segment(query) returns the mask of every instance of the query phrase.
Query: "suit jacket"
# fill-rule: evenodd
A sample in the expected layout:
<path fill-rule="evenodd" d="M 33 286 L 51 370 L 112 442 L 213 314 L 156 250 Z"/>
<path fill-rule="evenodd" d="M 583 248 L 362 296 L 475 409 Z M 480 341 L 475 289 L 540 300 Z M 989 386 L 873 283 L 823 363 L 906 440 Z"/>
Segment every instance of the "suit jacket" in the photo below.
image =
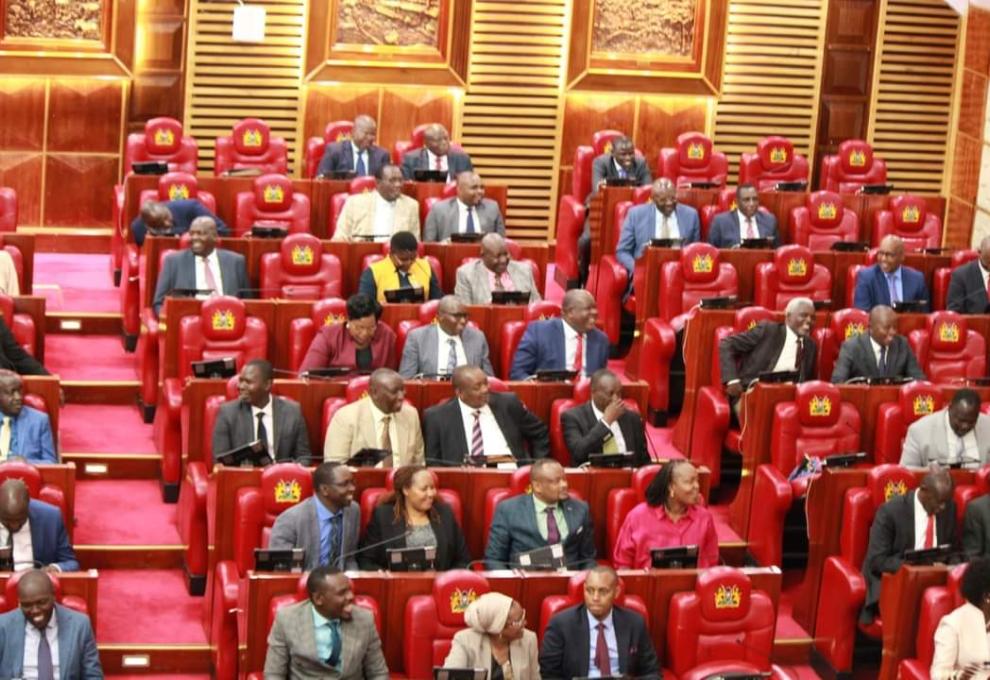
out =
<path fill-rule="evenodd" d="M 295 460 L 305 465 L 310 464 L 311 452 L 307 427 L 298 403 L 275 395 L 271 395 L 273 402 L 273 418 L 275 450 L 272 458 L 276 461 L 288 461 Z M 247 444 L 255 439 L 255 418 L 252 414 L 251 405 L 237 398 L 226 402 L 220 407 L 213 430 L 212 441 L 214 458 L 233 449 Z"/>
<path fill-rule="evenodd" d="M 518 564 L 518 554 L 549 545 L 540 533 L 532 494 L 522 494 L 501 501 L 496 507 L 490 530 L 484 558 L 488 569 L 503 569 Z M 572 497 L 560 503 L 567 523 L 568 533 L 563 543 L 567 569 L 584 569 L 594 566 L 596 554 L 593 526 L 588 504 Z"/>
<path fill-rule="evenodd" d="M 636 260 L 640 258 L 656 233 L 656 210 L 654 202 L 650 202 L 630 208 L 621 229 L 619 241 L 616 250 L 616 258 L 632 275 Z M 684 245 L 700 241 L 700 225 L 698 213 L 693 207 L 678 203 L 674 209 L 681 240 Z"/>
<path fill-rule="evenodd" d="M 456 281 L 454 294 L 466 305 L 491 304 L 491 288 L 488 275 L 489 271 L 482 260 L 478 259 L 461 265 L 456 272 Z M 539 287 L 533 279 L 532 268 L 526 263 L 510 261 L 506 268 L 515 290 L 530 291 L 529 303 L 542 300 Z"/>
<path fill-rule="evenodd" d="M 429 324 L 412 330 L 408 335 L 403 350 L 399 371 L 403 378 L 410 379 L 419 374 L 432 375 L 438 374 L 441 368 L 437 363 L 439 335 L 437 324 Z M 480 330 L 466 325 L 461 336 L 461 340 L 468 365 L 480 366 L 488 376 L 494 375 L 489 356 L 489 346 L 485 335 Z M 446 371 L 446 363 L 442 368 Z"/>
<path fill-rule="evenodd" d="M 985 494 L 969 502 L 966 507 L 961 540 L 963 550 L 969 559 L 980 557 L 990 557 L 990 495 Z"/>
<path fill-rule="evenodd" d="M 956 680 L 963 668 L 972 665 L 982 666 L 990 662 L 990 642 L 986 633 L 986 622 L 982 611 L 976 606 L 965 600 L 962 605 L 940 619 L 934 638 L 934 652 L 930 672 L 930 680 Z M 974 677 L 981 677 L 978 671 Z"/>
<path fill-rule="evenodd" d="M 330 678 L 345 680 L 388 680 L 389 673 L 372 614 L 367 610 L 355 605 L 350 621 L 342 620 L 340 626 L 342 642 L 340 672 L 333 669 L 317 656 L 312 607 L 311 601 L 307 600 L 279 609 L 268 638 L 268 650 L 265 661 L 264 680 L 323 680 Z"/>
<path fill-rule="evenodd" d="M 56 603 L 53 614 L 56 618 L 58 643 L 59 679 L 64 680 L 102 680 L 104 676 L 93 631 L 89 618 L 85 615 Z M 25 640 L 26 618 L 18 607 L 0 616 L 0 678 L 22 678 Z"/>
<path fill-rule="evenodd" d="M 859 271 L 857 275 L 854 296 L 854 307 L 868 311 L 877 305 L 890 305 L 891 301 L 886 277 L 878 264 Z M 906 301 L 929 300 L 923 311 L 929 312 L 931 300 L 924 275 L 918 271 L 906 266 L 901 266 L 902 299 Z"/>
<path fill-rule="evenodd" d="M 981 314 L 985 312 L 990 301 L 987 295 L 987 288 L 984 284 L 982 271 L 979 260 L 974 260 L 953 270 L 950 280 L 947 296 L 946 310 L 967 314 Z"/>
<path fill-rule="evenodd" d="M 558 612 L 551 618 L 545 632 L 539 660 L 542 680 L 563 680 L 571 678 L 588 676 L 591 641 L 587 608 L 583 603 Z M 619 657 L 619 669 L 612 669 L 612 674 L 641 679 L 659 679 L 662 675 L 654 646 L 645 622 L 637 612 L 613 604 L 612 615 Z"/>
<path fill-rule="evenodd" d="M 378 197 L 377 191 L 370 191 L 349 196 L 338 218 L 331 241 L 353 241 L 355 237 L 375 235 L 375 215 Z M 416 200 L 408 196 L 400 195 L 396 200 L 392 233 L 403 231 L 411 232 L 419 239 L 420 235 L 419 206 Z"/>
<path fill-rule="evenodd" d="M 717 248 L 731 248 L 740 244 L 740 223 L 738 211 L 733 210 L 720 213 L 713 218 L 708 235 L 708 242 Z M 771 213 L 758 210 L 755 216 L 756 225 L 760 238 L 769 238 L 773 240 L 773 247 L 776 248 L 779 244 L 779 236 L 776 216 Z"/>
<path fill-rule="evenodd" d="M 948 436 L 946 417 L 946 408 L 918 419 L 909 426 L 905 437 L 900 464 L 906 467 L 926 467 L 932 462 L 946 463 L 956 458 L 956 451 L 949 451 Z M 975 435 L 981 466 L 990 462 L 990 416 L 980 413 L 973 431 Z"/>
<path fill-rule="evenodd" d="M 542 458 L 549 455 L 549 436 L 547 427 L 540 418 L 527 409 L 517 396 L 511 393 L 489 392 L 489 407 L 514 457 L 521 460 L 529 458 Z M 441 460 L 457 464 L 463 463 L 469 452 L 467 435 L 465 431 L 458 398 L 454 397 L 446 402 L 432 406 L 424 411 L 423 426 L 427 457 L 433 461 Z"/>
<path fill-rule="evenodd" d="M 830 382 L 838 384 L 857 377 L 871 378 L 881 376 L 869 333 L 864 333 L 843 342 Z M 916 380 L 926 380 L 925 374 L 919 365 L 905 337 L 898 334 L 887 350 L 887 369 L 884 375 L 896 377 L 909 377 Z"/>
<path fill-rule="evenodd" d="M 230 230 L 221 218 L 211 212 L 197 199 L 168 200 L 165 204 L 172 216 L 172 223 L 171 234 L 178 236 L 188 231 L 193 220 L 200 216 L 210 217 L 215 221 L 219 235 L 226 236 L 230 234 Z M 147 227 L 139 214 L 131 223 L 131 232 L 135 242 L 138 246 L 142 245 L 147 233 Z"/>
<path fill-rule="evenodd" d="M 28 514 L 34 560 L 42 566 L 56 565 L 64 572 L 79 571 L 80 567 L 72 547 L 69 542 L 68 535 L 59 509 L 51 504 L 31 499 L 29 503 Z"/>
<path fill-rule="evenodd" d="M 15 339 L 12 332 L 4 319 L 0 316 L 0 368 L 11 370 L 22 375 L 50 375 L 46 368 L 26 351 Z"/>
<path fill-rule="evenodd" d="M 303 548 L 305 557 L 305 570 L 309 571 L 319 566 L 321 554 L 320 531 L 316 504 L 320 502 L 315 495 L 286 510 L 277 517 L 272 528 L 269 543 L 269 549 L 288 549 Z M 351 554 L 345 561 L 344 570 L 358 570 L 357 557 L 352 554 L 358 546 L 360 523 L 360 507 L 353 501 L 344 509 L 343 534 L 341 545 L 341 555 Z"/>
<path fill-rule="evenodd" d="M 602 180 L 619 178 L 611 153 L 605 153 L 596 157 L 592 163 L 592 177 L 591 192 L 588 199 L 597 193 Z M 627 174 L 640 186 L 652 184 L 653 178 L 645 159 L 638 155 L 634 155 L 632 171 Z"/>
<path fill-rule="evenodd" d="M 719 354 L 721 377 L 723 384 L 739 378 L 744 388 L 761 373 L 773 370 L 782 352 L 786 336 L 786 329 L 784 323 L 770 322 L 762 322 L 748 331 L 728 336 L 719 342 Z M 805 348 L 803 365 L 799 371 L 799 382 L 814 379 L 815 373 L 817 348 L 811 336 L 804 338 Z"/>
<path fill-rule="evenodd" d="M 430 210 L 427 216 L 424 228 L 423 242 L 441 241 L 447 241 L 451 238 L 451 234 L 457 232 L 459 213 L 458 199 L 454 197 L 436 203 Z M 480 233 L 490 233 L 495 232 L 505 236 L 505 227 L 498 203 L 493 200 L 485 198 L 474 209 L 474 228 Z"/>
<path fill-rule="evenodd" d="M 492 655 L 489 635 L 467 628 L 456 633 L 453 638 L 451 648 L 442 665 L 447 668 L 484 668 L 490 671 Z M 536 634 L 529 630 L 524 629 L 522 638 L 509 643 L 509 658 L 512 668 L 514 680 L 539 680 L 539 650 Z"/>
<path fill-rule="evenodd" d="M 57 464 L 58 459 L 54 446 L 50 422 L 47 414 L 27 406 L 23 406 L 21 411 L 12 422 L 10 449 L 11 455 L 24 457 L 27 461 L 35 464 L 48 463 Z"/>
<path fill-rule="evenodd" d="M 356 346 L 344 323 L 336 323 L 329 326 L 325 325 L 317 331 L 299 368 L 300 372 L 316 368 L 335 366 L 357 367 Z M 392 368 L 396 367 L 395 347 L 396 333 L 383 321 L 378 321 L 370 345 L 372 355 L 371 370 L 383 367 Z"/>
<path fill-rule="evenodd" d="M 404 535 L 408 530 L 405 520 L 394 521 L 394 503 L 386 503 L 376 507 L 362 537 L 360 546 L 367 549 L 356 557 L 361 570 L 388 570 L 387 550 L 407 547 Z M 444 571 L 457 568 L 464 569 L 471 561 L 471 556 L 461 529 L 450 507 L 438 500 L 433 506 L 436 511 L 436 517 L 432 518 L 430 523 L 436 539 L 435 571 Z M 384 541 L 391 541 L 385 544 L 371 547 Z"/>
<path fill-rule="evenodd" d="M 562 319 L 555 318 L 529 323 L 515 352 L 509 378 L 515 380 L 524 380 L 542 369 L 553 370 L 565 370 L 565 339 Z M 592 329 L 585 334 L 584 351 L 585 374 L 589 375 L 606 366 L 609 354 L 609 342 L 607 336 L 599 329 Z"/>
<path fill-rule="evenodd" d="M 327 431 L 324 446 L 324 460 L 329 461 L 344 461 L 362 449 L 367 448 L 379 448 L 379 433 L 375 432 L 370 396 L 349 404 L 339 409 L 333 417 Z M 414 464 L 424 464 L 423 441 L 420 426 L 419 414 L 416 409 L 408 403 L 404 403 L 399 413 L 393 415 L 397 432 L 397 441 L 393 441 L 393 467 Z"/>
<path fill-rule="evenodd" d="M 402 160 L 402 173 L 406 180 L 414 180 L 415 170 L 432 170 L 436 168 L 429 167 L 429 156 L 426 147 L 421 148 L 404 154 Z M 459 173 L 473 170 L 473 164 L 468 154 L 450 149 L 447 155 L 448 177 L 450 181 L 454 181 Z"/>
<path fill-rule="evenodd" d="M 884 573 L 894 573 L 900 568 L 904 551 L 913 549 L 915 544 L 914 523 L 914 501 L 916 490 L 902 496 L 898 496 L 881 505 L 877 512 L 870 530 L 868 547 L 862 570 L 867 588 L 863 611 L 859 620 L 865 624 L 870 624 L 877 614 L 880 595 L 881 578 Z M 936 536 L 938 544 L 955 544 L 955 503 L 950 499 L 942 513 L 936 516 Z"/>
<path fill-rule="evenodd" d="M 350 139 L 326 145 L 323 156 L 317 170 L 317 176 L 325 176 L 335 172 L 354 172 L 354 163 L 353 146 Z M 366 156 L 368 167 L 366 168 L 368 176 L 375 176 L 381 168 L 391 162 L 391 158 L 389 152 L 383 148 L 373 144 L 367 150 Z"/>
<path fill-rule="evenodd" d="M 604 423 L 595 417 L 591 401 L 564 411 L 561 415 L 561 424 L 566 445 L 571 457 L 571 466 L 578 466 L 588 461 L 590 454 L 601 453 L 605 440 L 612 436 L 611 431 Z M 650 458 L 646 442 L 643 419 L 636 413 L 630 410 L 624 413 L 617 421 L 626 445 L 626 450 L 635 454 L 635 465 L 640 466 L 650 463 Z"/>
<path fill-rule="evenodd" d="M 197 289 L 196 281 L 195 256 L 190 249 L 185 249 L 167 256 L 164 260 L 156 287 L 153 305 L 155 315 L 159 314 L 167 293 L 175 289 Z M 216 251 L 220 265 L 223 294 L 243 298 L 253 297 L 246 267 L 245 258 L 240 254 L 217 248 Z"/>

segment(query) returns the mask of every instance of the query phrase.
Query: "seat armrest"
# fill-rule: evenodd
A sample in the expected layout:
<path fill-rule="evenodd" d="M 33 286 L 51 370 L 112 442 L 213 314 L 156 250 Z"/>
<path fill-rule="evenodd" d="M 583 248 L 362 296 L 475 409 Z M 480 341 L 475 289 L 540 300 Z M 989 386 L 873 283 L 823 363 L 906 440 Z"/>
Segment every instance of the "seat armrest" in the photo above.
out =
<path fill-rule="evenodd" d="M 775 466 L 765 464 L 758 466 L 755 476 L 753 497 L 755 499 L 750 508 L 749 538 L 749 551 L 761 566 L 781 566 L 782 556 L 782 539 L 784 521 L 793 499 L 791 484 Z"/>

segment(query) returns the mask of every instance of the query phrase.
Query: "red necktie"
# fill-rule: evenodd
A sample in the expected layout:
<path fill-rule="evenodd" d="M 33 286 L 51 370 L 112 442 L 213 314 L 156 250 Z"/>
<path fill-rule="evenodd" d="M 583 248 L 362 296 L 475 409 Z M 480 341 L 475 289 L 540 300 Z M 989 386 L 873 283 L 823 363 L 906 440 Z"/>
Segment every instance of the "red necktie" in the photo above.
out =
<path fill-rule="evenodd" d="M 441 157 L 439 156 L 435 156 L 435 161 L 436 165 L 435 169 L 439 171 L 440 170 L 442 170 L 442 166 Z"/>
<path fill-rule="evenodd" d="M 746 238 L 749 239 L 754 239 L 759 238 L 758 232 L 756 230 L 752 218 L 747 217 L 746 220 L 747 233 Z"/>
<path fill-rule="evenodd" d="M 583 366 L 583 334 L 578 334 L 576 344 L 574 359 L 574 365 L 573 370 L 577 371 L 579 376 L 581 374 Z"/>
<path fill-rule="evenodd" d="M 935 515 L 928 515 L 928 519 L 925 536 L 925 542 L 924 549 L 935 548 L 934 538 L 935 539 Z"/>
<path fill-rule="evenodd" d="M 597 638 L 595 658 L 595 663 L 602 677 L 611 675 L 610 660 L 607 643 L 604 631 L 605 627 L 603 623 L 599 623 L 597 626 L 598 633 Z"/>

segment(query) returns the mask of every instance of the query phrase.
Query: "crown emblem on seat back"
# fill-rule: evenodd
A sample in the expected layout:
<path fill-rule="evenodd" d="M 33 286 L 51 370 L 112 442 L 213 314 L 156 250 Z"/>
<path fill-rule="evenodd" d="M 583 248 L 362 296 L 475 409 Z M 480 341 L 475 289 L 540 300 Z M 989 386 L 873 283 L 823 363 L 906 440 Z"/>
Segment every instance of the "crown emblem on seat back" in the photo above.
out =
<path fill-rule="evenodd" d="M 830 398 L 826 396 L 813 396 L 809 403 L 809 413 L 811 416 L 822 417 L 830 416 L 832 405 Z"/>
<path fill-rule="evenodd" d="M 312 248 L 309 246 L 296 246 L 292 249 L 291 256 L 291 260 L 294 265 L 303 266 L 312 265 L 314 261 L 314 254 Z"/>
<path fill-rule="evenodd" d="M 174 134 L 172 130 L 163 128 L 160 128 L 155 130 L 153 138 L 156 146 L 171 146 L 174 142 Z"/>
<path fill-rule="evenodd" d="M 190 198 L 190 192 L 189 187 L 185 184 L 173 184 L 169 186 L 168 193 L 168 200 L 181 200 Z"/>
<path fill-rule="evenodd" d="M 902 223 L 916 223 L 920 221 L 920 211 L 917 205 L 907 205 L 902 212 Z"/>
<path fill-rule="evenodd" d="M 692 262 L 692 271 L 696 273 L 711 273 L 714 269 L 714 258 L 709 254 L 704 254 L 702 255 L 697 255 Z"/>
<path fill-rule="evenodd" d="M 864 167 L 866 163 L 866 159 L 865 154 L 862 150 L 852 150 L 849 156 L 849 165 L 852 167 Z"/>
<path fill-rule="evenodd" d="M 473 588 L 464 590 L 458 589 L 453 590 L 450 596 L 450 609 L 451 613 L 458 614 L 464 613 L 468 606 L 479 597 Z"/>
<path fill-rule="evenodd" d="M 833 219 L 837 216 L 837 206 L 833 203 L 829 202 L 820 204 L 818 208 L 818 219 L 828 220 Z"/>
<path fill-rule="evenodd" d="M 297 480 L 280 480 L 275 484 L 274 493 L 275 502 L 281 504 L 291 503 L 293 504 L 297 503 L 301 500 L 302 492 L 301 486 Z"/>
<path fill-rule="evenodd" d="M 789 259 L 787 266 L 787 274 L 792 277 L 805 276 L 808 270 L 806 262 L 804 258 L 796 259 Z"/>
<path fill-rule="evenodd" d="M 739 587 L 735 585 L 728 586 L 723 584 L 718 587 L 714 594 L 715 600 L 715 609 L 739 608 L 741 604 L 741 591 Z"/>
<path fill-rule="evenodd" d="M 773 163 L 782 164 L 787 162 L 788 158 L 788 153 L 786 148 L 782 147 L 773 147 L 770 152 L 770 161 Z"/>
<path fill-rule="evenodd" d="M 324 319 L 324 326 L 330 326 L 341 323 L 343 323 L 347 320 L 343 314 L 331 314 L 326 315 Z"/>
<path fill-rule="evenodd" d="M 850 323 L 845 326 L 844 335 L 845 340 L 864 334 L 866 331 L 864 323 L 854 322 L 855 323 Z"/>
<path fill-rule="evenodd" d="M 211 319 L 211 323 L 213 330 L 221 331 L 222 330 L 232 330 L 235 325 L 234 313 L 230 310 L 219 310 L 214 312 Z"/>
<path fill-rule="evenodd" d="M 896 496 L 902 496 L 908 494 L 908 489 L 906 484 L 902 479 L 897 481 L 888 481 L 884 488 L 884 498 L 885 502 Z"/>
<path fill-rule="evenodd" d="M 275 204 L 280 203 L 284 200 L 284 191 L 282 187 L 277 185 L 267 185 L 264 190 L 263 195 L 263 199 L 265 203 L 271 203 Z"/>
<path fill-rule="evenodd" d="M 697 143 L 690 143 L 687 149 L 687 158 L 694 160 L 702 160 L 705 156 L 705 150 L 704 145 Z"/>
<path fill-rule="evenodd" d="M 950 342 L 954 343 L 959 341 L 960 337 L 960 331 L 959 326 L 955 323 L 943 323 L 939 325 L 938 332 L 938 337 L 941 342 Z"/>
<path fill-rule="evenodd" d="M 260 130 L 254 129 L 248 129 L 243 133 L 242 140 L 243 146 L 249 148 L 256 148 L 262 146 L 262 134 Z"/>
<path fill-rule="evenodd" d="M 932 414 L 935 409 L 934 398 L 930 395 L 918 395 L 913 401 L 912 407 L 914 416 Z"/>

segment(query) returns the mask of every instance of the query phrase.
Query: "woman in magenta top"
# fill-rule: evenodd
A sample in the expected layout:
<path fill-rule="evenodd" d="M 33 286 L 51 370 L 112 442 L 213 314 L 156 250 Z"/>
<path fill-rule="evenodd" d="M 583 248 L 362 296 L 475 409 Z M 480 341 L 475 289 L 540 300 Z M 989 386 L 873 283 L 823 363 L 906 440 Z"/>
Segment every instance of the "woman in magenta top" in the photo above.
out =
<path fill-rule="evenodd" d="M 326 325 L 317 331 L 298 371 L 305 372 L 312 369 L 341 366 L 369 373 L 381 367 L 396 369 L 395 332 L 379 319 L 381 311 L 377 303 L 363 294 L 356 294 L 347 299 L 347 323 Z"/>
<path fill-rule="evenodd" d="M 688 460 L 672 460 L 663 466 L 645 491 L 646 501 L 636 506 L 625 519 L 614 547 L 612 560 L 615 568 L 650 568 L 652 549 L 691 545 L 698 545 L 698 568 L 706 568 L 719 564 L 718 542 L 712 514 L 700 504 L 701 498 L 697 470 Z"/>

